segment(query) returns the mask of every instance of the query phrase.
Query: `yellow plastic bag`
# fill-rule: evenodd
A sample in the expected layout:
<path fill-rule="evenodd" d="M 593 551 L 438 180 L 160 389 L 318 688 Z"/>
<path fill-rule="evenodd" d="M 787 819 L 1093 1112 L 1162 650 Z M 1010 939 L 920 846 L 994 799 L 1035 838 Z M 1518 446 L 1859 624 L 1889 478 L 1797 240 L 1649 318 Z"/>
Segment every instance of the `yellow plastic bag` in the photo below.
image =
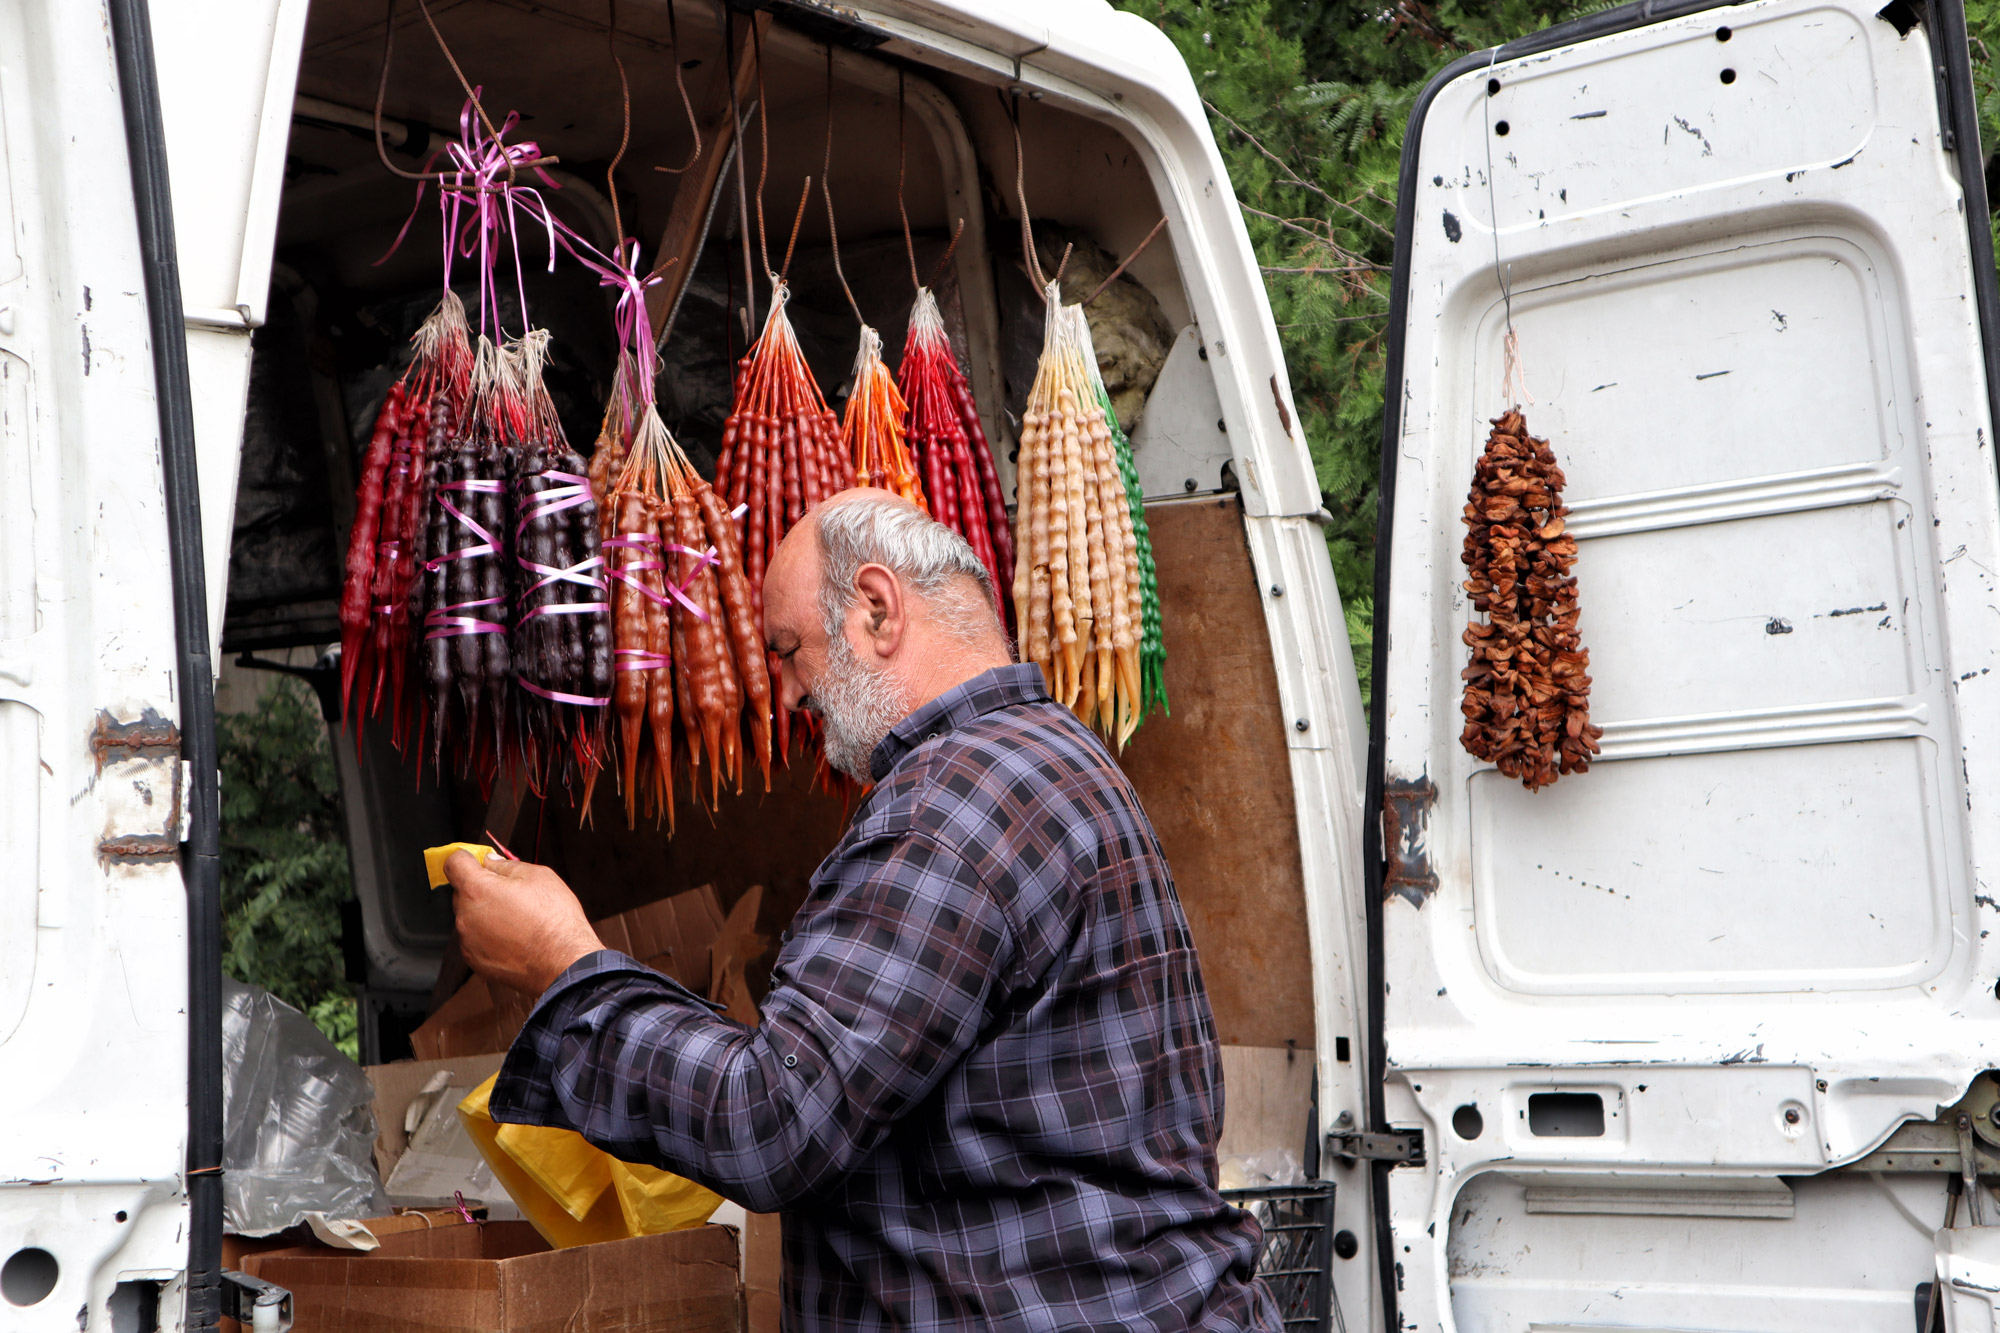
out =
<path fill-rule="evenodd" d="M 659 1168 L 621 1162 L 593 1146 L 574 1131 L 536 1126 L 495 1124 L 488 1106 L 497 1075 L 481 1084 L 459 1104 L 458 1113 L 476 1145 L 521 1212 L 553 1247 L 560 1248 L 689 1228 L 703 1223 L 724 1200 L 713 1191 Z"/>

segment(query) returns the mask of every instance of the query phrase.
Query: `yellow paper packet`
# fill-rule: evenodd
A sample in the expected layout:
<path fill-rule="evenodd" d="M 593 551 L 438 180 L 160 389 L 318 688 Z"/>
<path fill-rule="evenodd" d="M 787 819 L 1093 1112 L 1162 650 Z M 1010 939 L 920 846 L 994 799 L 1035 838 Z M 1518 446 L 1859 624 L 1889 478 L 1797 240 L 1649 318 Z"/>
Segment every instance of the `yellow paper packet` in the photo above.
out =
<path fill-rule="evenodd" d="M 454 842 L 442 846 L 425 849 L 424 855 L 430 888 L 434 889 L 446 886 L 449 882 L 444 870 L 444 863 L 454 852 L 463 851 L 472 855 L 483 865 L 485 861 L 495 854 L 494 849 L 486 845 L 463 842 Z"/>

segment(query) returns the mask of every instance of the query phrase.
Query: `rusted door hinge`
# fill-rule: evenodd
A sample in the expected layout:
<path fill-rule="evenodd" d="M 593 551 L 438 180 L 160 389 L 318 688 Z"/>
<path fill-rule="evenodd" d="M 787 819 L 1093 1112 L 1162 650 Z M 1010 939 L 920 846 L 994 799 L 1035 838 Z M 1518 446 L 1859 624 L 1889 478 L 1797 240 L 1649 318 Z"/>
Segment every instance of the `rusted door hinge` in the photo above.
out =
<path fill-rule="evenodd" d="M 1327 1136 L 1327 1153 L 1345 1161 L 1386 1161 L 1421 1166 L 1425 1160 L 1423 1137 L 1421 1130 L 1397 1130 L 1384 1133 L 1353 1131 L 1335 1131 Z"/>

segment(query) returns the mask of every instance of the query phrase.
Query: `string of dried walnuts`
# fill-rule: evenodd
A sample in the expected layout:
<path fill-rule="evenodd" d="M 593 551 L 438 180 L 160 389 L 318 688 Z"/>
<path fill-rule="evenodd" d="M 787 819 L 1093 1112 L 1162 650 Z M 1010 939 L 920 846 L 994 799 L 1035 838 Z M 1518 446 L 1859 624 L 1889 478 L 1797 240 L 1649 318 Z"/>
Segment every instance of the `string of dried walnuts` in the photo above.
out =
<path fill-rule="evenodd" d="M 1589 655 L 1579 639 L 1576 580 L 1570 573 L 1577 554 L 1576 540 L 1565 532 L 1567 510 L 1560 497 L 1566 479 L 1547 441 L 1528 435 L 1523 414 L 1512 408 L 1494 421 L 1462 516 L 1468 529 L 1461 559 L 1470 574 L 1464 585 L 1474 610 L 1487 618 L 1468 623 L 1462 641 L 1472 649 L 1461 708 L 1467 722 L 1460 738 L 1466 750 L 1532 790 L 1554 783 L 1559 774 L 1587 771 L 1603 730 L 1589 723 Z"/>

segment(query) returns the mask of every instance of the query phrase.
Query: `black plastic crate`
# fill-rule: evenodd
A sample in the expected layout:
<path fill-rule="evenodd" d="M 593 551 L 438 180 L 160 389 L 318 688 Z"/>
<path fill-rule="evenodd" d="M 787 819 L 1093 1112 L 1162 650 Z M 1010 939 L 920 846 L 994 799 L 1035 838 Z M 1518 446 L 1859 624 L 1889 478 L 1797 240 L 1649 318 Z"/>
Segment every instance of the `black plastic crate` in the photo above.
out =
<path fill-rule="evenodd" d="M 1285 1329 L 1308 1329 L 1328 1333 L 1333 1329 L 1335 1300 L 1331 1279 L 1334 1183 L 1329 1181 L 1314 1181 L 1291 1185 L 1257 1187 L 1220 1191 L 1226 1200 L 1251 1212 L 1263 1228 L 1263 1243 L 1256 1269 L 1276 1299 Z"/>

